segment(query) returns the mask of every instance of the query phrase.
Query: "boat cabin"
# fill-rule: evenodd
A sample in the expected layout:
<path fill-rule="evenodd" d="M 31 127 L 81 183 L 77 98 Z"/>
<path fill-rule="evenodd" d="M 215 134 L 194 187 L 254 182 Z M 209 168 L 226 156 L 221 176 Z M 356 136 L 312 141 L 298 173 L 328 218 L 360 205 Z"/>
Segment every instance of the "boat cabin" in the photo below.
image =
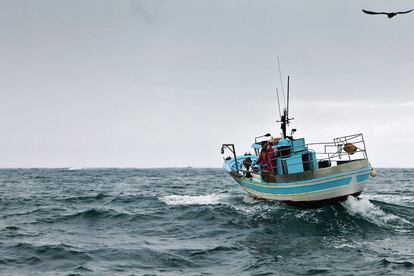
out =
<path fill-rule="evenodd" d="M 270 163 L 274 174 L 279 176 L 296 173 L 300 173 L 311 170 L 314 170 L 318 168 L 318 166 L 315 152 L 313 150 L 309 150 L 306 144 L 304 138 L 290 140 L 288 139 L 278 139 L 277 145 L 272 145 L 273 152 L 273 156 L 268 156 L 270 159 L 269 165 Z M 254 143 L 252 146 L 257 156 L 259 156 L 266 142 L 266 141 L 259 143 Z"/>

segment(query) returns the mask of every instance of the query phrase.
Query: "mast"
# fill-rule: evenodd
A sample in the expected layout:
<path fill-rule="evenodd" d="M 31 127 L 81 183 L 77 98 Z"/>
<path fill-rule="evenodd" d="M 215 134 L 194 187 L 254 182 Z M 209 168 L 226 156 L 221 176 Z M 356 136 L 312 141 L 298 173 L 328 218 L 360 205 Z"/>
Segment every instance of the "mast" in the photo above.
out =
<path fill-rule="evenodd" d="M 281 128 L 284 140 L 285 138 L 286 140 L 287 136 L 286 129 L 289 124 L 290 120 L 294 119 L 293 118 L 289 118 L 289 97 L 290 93 L 289 86 L 290 82 L 290 78 L 288 75 L 287 92 L 287 107 L 283 109 L 283 115 L 281 115 L 281 120 L 278 122 L 281 122 Z"/>
<path fill-rule="evenodd" d="M 286 140 L 286 133 L 287 117 L 287 111 L 285 107 L 283 110 L 283 115 L 281 117 L 281 127 L 284 140 L 285 138 Z"/>

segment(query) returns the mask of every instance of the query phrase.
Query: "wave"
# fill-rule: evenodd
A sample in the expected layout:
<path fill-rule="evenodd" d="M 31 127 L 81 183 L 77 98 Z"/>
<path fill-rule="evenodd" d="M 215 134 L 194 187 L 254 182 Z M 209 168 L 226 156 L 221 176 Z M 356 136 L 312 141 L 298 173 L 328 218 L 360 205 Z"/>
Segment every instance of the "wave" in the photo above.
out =
<path fill-rule="evenodd" d="M 244 249 L 240 246 L 227 246 L 222 245 L 206 249 L 204 249 L 185 250 L 190 252 L 189 255 L 191 256 L 195 256 L 212 254 L 216 254 L 220 252 L 240 251 Z"/>
<path fill-rule="evenodd" d="M 38 222 L 51 223 L 64 222 L 62 221 L 81 220 L 91 221 L 102 220 L 107 220 L 108 223 L 112 221 L 112 219 L 127 219 L 131 217 L 131 215 L 123 212 L 119 212 L 113 209 L 107 209 L 109 210 L 101 209 L 97 209 L 93 208 L 71 214 L 66 214 L 48 217 L 39 219 Z"/>
<path fill-rule="evenodd" d="M 9 262 L 17 261 L 22 262 L 22 259 L 35 261 L 37 262 L 49 260 L 54 260 L 61 259 L 68 260 L 66 259 L 85 261 L 92 259 L 87 253 L 66 244 L 58 244 L 54 245 L 52 244 L 36 245 L 28 243 L 17 243 L 17 244 L 7 247 L 6 250 L 11 250 L 15 252 L 20 256 L 18 260 L 9 259 Z"/>
<path fill-rule="evenodd" d="M 90 219 L 111 218 L 116 218 L 127 217 L 130 215 L 125 213 L 120 213 L 112 209 L 107 210 L 95 209 L 89 209 L 84 211 L 80 212 L 67 216 L 67 218 L 77 218 Z"/>
<path fill-rule="evenodd" d="M 99 193 L 95 195 L 85 196 L 74 196 L 62 198 L 63 201 L 69 201 L 67 202 L 78 201 L 93 201 L 103 199 L 108 197 L 111 196 L 103 193 Z"/>
<path fill-rule="evenodd" d="M 82 265 L 74 269 L 74 271 L 87 272 L 93 272 L 93 270 L 86 267 Z"/>
<path fill-rule="evenodd" d="M 395 227 L 399 228 L 412 225 L 409 221 L 402 217 L 389 213 L 384 212 L 380 207 L 376 206 L 366 198 L 357 198 L 349 196 L 346 201 L 341 204 L 346 210 L 350 214 L 359 216 L 381 227 Z"/>
<path fill-rule="evenodd" d="M 33 215 L 37 215 L 48 214 L 52 212 L 60 212 L 65 211 L 67 210 L 62 208 L 56 207 L 49 207 L 51 208 L 44 207 L 40 207 L 38 208 L 25 210 L 24 208 L 21 212 L 13 213 L 8 213 L 3 215 L 2 218 L 5 219 L 11 217 L 22 216 Z"/>
<path fill-rule="evenodd" d="M 8 226 L 4 227 L 4 230 L 16 231 L 21 229 L 20 228 L 16 226 L 10 225 L 12 226 Z"/>
<path fill-rule="evenodd" d="M 384 258 L 378 263 L 381 265 L 385 267 L 390 266 L 398 267 L 411 268 L 414 266 L 414 263 L 407 261 L 400 261 L 402 262 L 396 261 L 390 261 Z"/>
<path fill-rule="evenodd" d="M 73 171 L 82 170 L 85 168 L 81 167 L 71 167 L 66 170 Z"/>
<path fill-rule="evenodd" d="M 348 232 L 350 227 L 354 230 L 355 224 L 362 226 L 369 223 L 385 230 L 393 230 L 401 232 L 412 231 L 414 223 L 408 216 L 412 213 L 404 214 L 409 211 L 398 208 L 400 206 L 390 206 L 386 203 L 376 202 L 372 202 L 367 198 L 363 197 L 358 199 L 350 197 L 345 201 L 340 204 L 316 209 L 304 210 L 289 206 L 279 202 L 271 201 L 258 200 L 246 195 L 234 195 L 213 193 L 205 195 L 168 195 L 157 198 L 162 202 L 171 206 L 185 206 L 212 205 L 216 206 L 208 215 L 214 217 L 220 217 L 225 218 L 229 216 L 243 224 L 255 224 L 259 222 L 264 223 L 283 222 L 283 225 L 303 225 L 304 222 L 308 228 L 317 225 L 321 226 L 326 226 L 328 233 L 334 223 L 339 223 L 343 232 Z M 338 226 L 334 229 L 338 230 Z"/>
<path fill-rule="evenodd" d="M 193 196 L 189 195 L 170 195 L 159 197 L 158 199 L 168 205 L 211 205 L 222 204 L 229 196 L 230 195 L 216 194 L 210 194 L 206 195 Z"/>
<path fill-rule="evenodd" d="M 364 195 L 360 197 L 365 198 L 366 198 L 370 200 L 376 200 L 388 203 L 395 204 L 410 204 L 414 203 L 414 196 L 397 194 L 376 194 L 374 195 Z"/>

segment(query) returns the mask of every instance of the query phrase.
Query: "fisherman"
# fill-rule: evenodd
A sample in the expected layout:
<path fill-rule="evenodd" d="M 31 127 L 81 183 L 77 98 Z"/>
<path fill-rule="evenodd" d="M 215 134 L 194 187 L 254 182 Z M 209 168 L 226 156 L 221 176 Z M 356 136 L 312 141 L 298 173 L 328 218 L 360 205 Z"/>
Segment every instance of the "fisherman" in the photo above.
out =
<path fill-rule="evenodd" d="M 267 142 L 266 142 L 262 145 L 262 149 L 261 151 L 257 162 L 260 166 L 260 167 L 262 174 L 263 179 L 267 182 L 271 182 L 275 180 L 274 178 L 274 174 L 273 170 L 276 166 L 275 153 L 271 143 Z"/>

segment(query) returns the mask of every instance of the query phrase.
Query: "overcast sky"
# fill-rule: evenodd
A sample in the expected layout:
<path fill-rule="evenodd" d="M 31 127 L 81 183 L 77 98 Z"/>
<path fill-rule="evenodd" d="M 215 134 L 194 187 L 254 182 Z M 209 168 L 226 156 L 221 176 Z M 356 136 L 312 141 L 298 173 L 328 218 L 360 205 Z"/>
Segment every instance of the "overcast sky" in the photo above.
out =
<path fill-rule="evenodd" d="M 239 153 L 248 151 L 254 137 L 267 132 L 277 135 L 280 131 L 277 121 L 276 86 L 281 90 L 275 57 L 280 56 L 283 76 L 291 75 L 291 113 L 295 119 L 291 126 L 298 129 L 296 137 L 305 137 L 308 142 L 329 141 L 334 137 L 363 132 L 373 167 L 413 167 L 414 117 L 414 13 L 397 16 L 391 20 L 384 16 L 370 16 L 362 13 L 361 9 L 394 11 L 414 8 L 413 1 L 222 1 L 101 1 L 0 1 L 0 167 L 221 167 L 222 161 L 219 151 L 221 143 L 235 143 Z"/>

